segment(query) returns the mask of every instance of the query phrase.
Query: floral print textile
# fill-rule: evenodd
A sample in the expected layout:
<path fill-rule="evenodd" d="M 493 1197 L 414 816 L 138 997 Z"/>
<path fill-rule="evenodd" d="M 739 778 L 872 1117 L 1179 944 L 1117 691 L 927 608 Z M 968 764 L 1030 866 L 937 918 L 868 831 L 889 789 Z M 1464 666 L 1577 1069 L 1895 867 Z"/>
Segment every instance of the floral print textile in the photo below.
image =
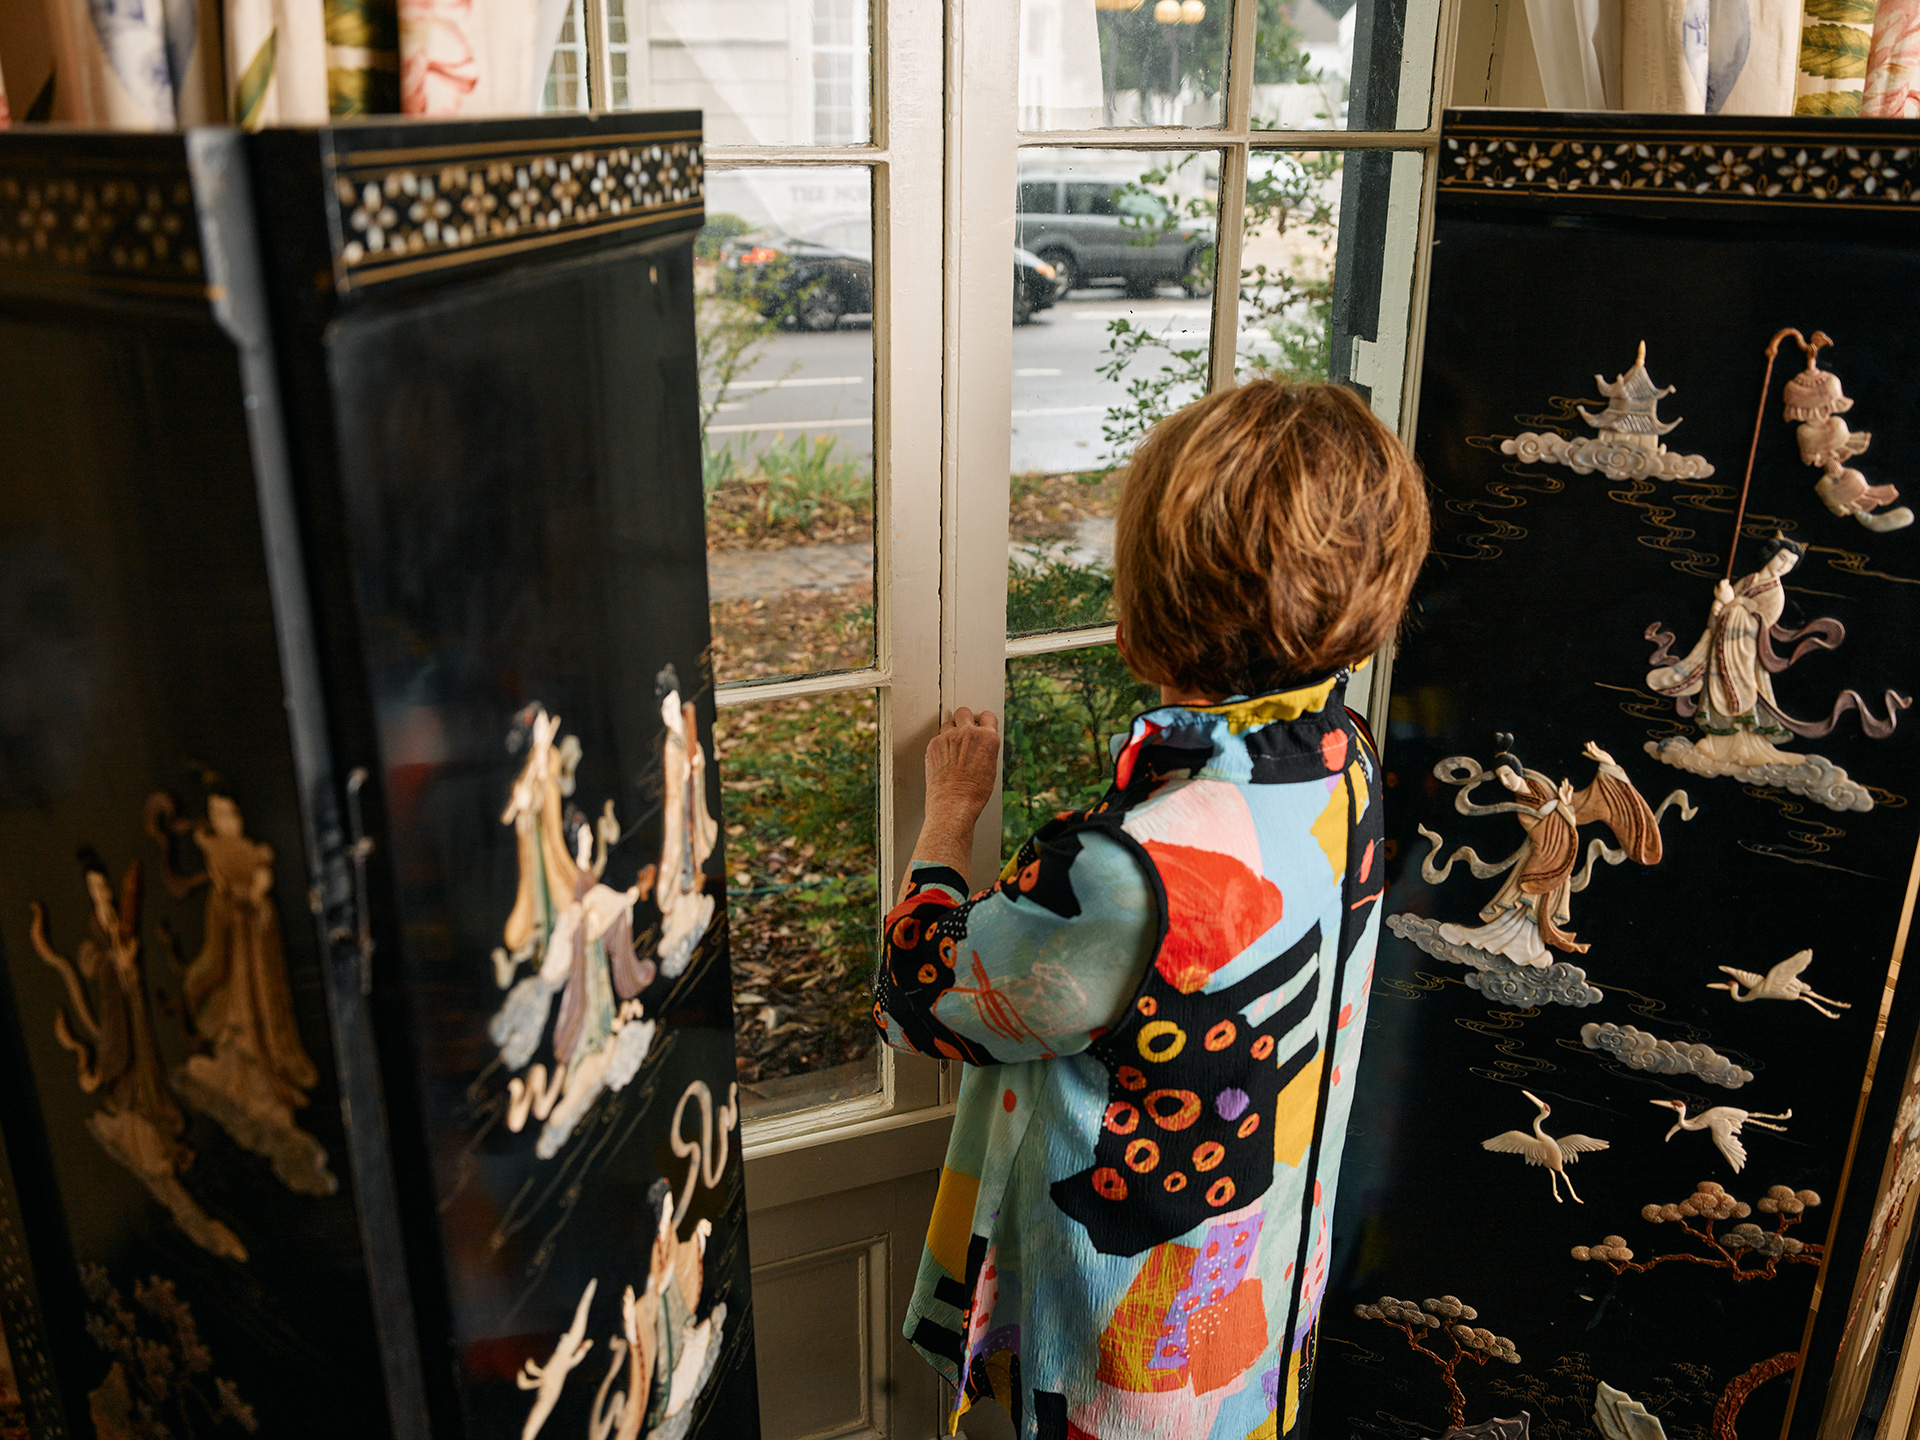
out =
<path fill-rule="evenodd" d="M 886 917 L 874 1019 L 889 1045 L 966 1062 L 953 1132 L 906 1327 L 908 1338 L 961 1391 L 960 1410 L 992 1395 L 1029 1440 L 1270 1440 L 1295 1430 L 1328 1266 L 1329 1222 L 1372 971 L 1383 879 L 1378 759 L 1343 700 L 1344 674 L 1292 690 L 1213 706 L 1168 706 L 1145 713 L 1117 743 L 1115 784 L 1093 809 L 1061 815 L 1028 840 L 992 887 L 970 898 L 953 870 L 916 865 L 907 897 Z"/>

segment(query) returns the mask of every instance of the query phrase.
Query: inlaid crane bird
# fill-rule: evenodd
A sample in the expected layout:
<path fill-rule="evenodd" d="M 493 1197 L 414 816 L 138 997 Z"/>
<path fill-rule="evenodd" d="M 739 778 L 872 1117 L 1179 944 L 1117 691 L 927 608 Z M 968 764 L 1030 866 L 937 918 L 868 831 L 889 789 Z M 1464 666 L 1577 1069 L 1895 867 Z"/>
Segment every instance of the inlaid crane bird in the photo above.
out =
<path fill-rule="evenodd" d="M 1827 1018 L 1840 1018 L 1837 1012 L 1824 1007 L 1851 1008 L 1850 1003 L 1837 1001 L 1821 995 L 1799 977 L 1813 959 L 1811 949 L 1805 949 L 1770 968 L 1765 976 L 1723 965 L 1716 968 L 1731 977 L 1730 981 L 1709 983 L 1707 988 L 1726 990 L 1738 1003 L 1761 999 L 1798 1000 L 1807 1003 Z M 1745 994 L 1739 989 L 1743 985 L 1747 987 Z"/>
<path fill-rule="evenodd" d="M 1654 1099 L 1649 1103 L 1674 1110 L 1679 1118 L 1663 1138 L 1669 1141 L 1682 1130 L 1708 1130 L 1715 1144 L 1737 1174 L 1743 1169 L 1747 1156 L 1740 1134 L 1742 1126 L 1747 1124 L 1783 1133 L 1786 1126 L 1767 1122 L 1789 1120 L 1792 1116 L 1792 1110 L 1779 1114 L 1754 1113 L 1732 1106 L 1716 1106 L 1689 1118 L 1684 1100 Z"/>
<path fill-rule="evenodd" d="M 1580 1154 L 1609 1149 L 1609 1142 L 1582 1134 L 1554 1138 L 1545 1133 L 1544 1121 L 1551 1112 L 1551 1107 L 1531 1092 L 1523 1090 L 1523 1094 L 1538 1108 L 1531 1133 L 1512 1130 L 1482 1142 L 1483 1149 L 1494 1152 L 1520 1154 L 1530 1166 L 1544 1166 L 1549 1172 L 1554 1201 L 1561 1202 L 1558 1186 L 1563 1179 L 1575 1203 L 1582 1203 L 1564 1167 L 1577 1160 Z"/>

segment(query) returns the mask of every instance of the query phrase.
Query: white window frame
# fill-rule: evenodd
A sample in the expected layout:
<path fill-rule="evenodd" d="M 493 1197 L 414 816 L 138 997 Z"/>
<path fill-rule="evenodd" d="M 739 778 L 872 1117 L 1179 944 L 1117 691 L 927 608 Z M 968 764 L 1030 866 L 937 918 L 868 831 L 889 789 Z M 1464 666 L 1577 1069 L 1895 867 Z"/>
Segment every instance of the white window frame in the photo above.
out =
<path fill-rule="evenodd" d="M 1240 298 L 1241 243 L 1249 159 L 1255 151 L 1315 152 L 1387 149 L 1401 153 L 1393 177 L 1377 338 L 1354 342 L 1353 378 L 1369 385 L 1374 411 L 1412 443 L 1441 109 L 1450 75 L 1457 0 L 1408 0 L 1395 130 L 1262 130 L 1251 128 L 1252 80 L 1258 6 L 1250 0 L 1234 5 L 1222 126 L 1019 131 L 1019 0 L 955 0 L 948 74 L 962 78 L 949 92 L 948 353 L 949 404 L 945 434 L 947 535 L 946 690 L 947 703 L 998 708 L 1004 699 L 1005 665 L 1011 659 L 1112 643 L 1113 625 L 1011 638 L 1004 637 L 1011 441 L 1011 323 L 991 278 L 1013 245 L 1018 154 L 1028 148 L 1213 151 L 1221 155 L 1211 346 L 1213 388 L 1233 385 Z M 1382 730 L 1392 656 L 1389 648 L 1349 688 L 1349 700 Z M 976 879 L 997 867 L 1001 835 L 997 794 L 975 834 Z"/>
<path fill-rule="evenodd" d="M 603 13 L 603 0 L 567 0 L 562 21 L 562 37 L 568 24 L 572 26 L 575 38 L 557 40 L 541 90 L 540 114 L 572 113 L 599 108 L 594 89 L 592 72 L 597 62 L 596 57 L 604 54 L 604 25 L 595 25 Z M 562 54 L 574 57 L 578 67 L 573 78 L 578 88 L 576 105 L 561 103 L 558 68 Z M 556 91 L 554 104 L 549 108 L 546 99 L 548 85 Z"/>
<path fill-rule="evenodd" d="M 1354 375 L 1371 385 L 1375 411 L 1411 440 L 1443 77 L 1451 74 L 1456 0 L 1408 0 L 1410 32 L 1401 71 L 1397 130 L 1262 131 L 1249 128 L 1257 4 L 1235 5 L 1223 126 L 1020 132 L 1020 0 L 874 0 L 871 143 L 864 145 L 707 146 L 709 170 L 863 165 L 871 171 L 874 217 L 875 658 L 868 668 L 796 679 L 723 685 L 721 707 L 871 689 L 878 697 L 880 910 L 897 892 L 922 820 L 921 756 L 941 717 L 959 706 L 1002 710 L 1008 659 L 1111 643 L 1112 625 L 1010 639 L 1005 635 L 1012 409 L 1011 259 L 1019 151 L 1031 147 L 1221 151 L 1217 275 L 1238 277 L 1248 164 L 1252 152 L 1388 149 L 1410 153 L 1394 174 L 1378 340 L 1355 342 Z M 909 1167 L 926 1159 L 907 1131 L 949 1116 L 959 1068 L 882 1048 L 878 1092 L 745 1124 L 745 1155 L 758 1169 L 831 1168 L 827 1144 L 897 1147 Z M 1213 385 L 1232 384 L 1240 287 L 1222 282 L 1213 292 Z M 999 870 L 1000 818 L 997 788 L 974 834 L 972 883 L 984 884 Z M 588 0 L 590 104 L 603 106 L 607 94 L 605 0 Z M 1383 722 L 1389 652 L 1350 697 Z M 643 0 L 627 0 L 628 41 L 636 57 L 644 47 Z"/>

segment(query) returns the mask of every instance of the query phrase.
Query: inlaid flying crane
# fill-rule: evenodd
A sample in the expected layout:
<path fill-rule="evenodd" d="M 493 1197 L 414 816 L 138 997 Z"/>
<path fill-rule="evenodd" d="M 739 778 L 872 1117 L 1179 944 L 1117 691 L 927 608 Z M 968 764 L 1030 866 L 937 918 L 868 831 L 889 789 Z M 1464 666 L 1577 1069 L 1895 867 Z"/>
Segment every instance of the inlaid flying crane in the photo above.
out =
<path fill-rule="evenodd" d="M 1676 1111 L 1679 1118 L 1663 1138 L 1669 1141 L 1682 1130 L 1708 1130 L 1715 1144 L 1737 1173 L 1741 1171 L 1746 1161 L 1746 1150 L 1740 1136 L 1742 1126 L 1748 1124 L 1783 1133 L 1786 1126 L 1767 1122 L 1787 1120 L 1792 1117 L 1792 1110 L 1778 1114 L 1752 1112 L 1729 1106 L 1716 1106 L 1689 1118 L 1684 1100 L 1654 1099 L 1650 1103 Z"/>
<path fill-rule="evenodd" d="M 1546 1135 L 1543 1122 L 1551 1112 L 1551 1107 L 1531 1092 L 1523 1090 L 1524 1094 L 1538 1109 L 1531 1133 L 1512 1130 L 1482 1142 L 1482 1148 L 1492 1152 L 1520 1154 L 1531 1166 L 1543 1166 L 1548 1169 L 1555 1202 L 1560 1202 L 1559 1183 L 1565 1179 L 1569 1193 L 1577 1203 L 1582 1203 L 1564 1167 L 1577 1160 L 1580 1154 L 1609 1149 L 1609 1142 L 1579 1133 L 1558 1138 Z"/>
<path fill-rule="evenodd" d="M 1727 982 L 1712 982 L 1707 988 L 1725 990 L 1740 1002 L 1762 999 L 1803 1000 L 1827 1018 L 1840 1018 L 1836 1011 L 1824 1007 L 1851 1008 L 1850 1003 L 1833 1000 L 1814 991 L 1810 985 L 1799 978 L 1813 958 L 1811 949 L 1804 949 L 1769 969 L 1765 976 L 1723 965 L 1716 968 L 1734 978 Z M 1739 989 L 1743 985 L 1747 987 L 1745 994 Z"/>

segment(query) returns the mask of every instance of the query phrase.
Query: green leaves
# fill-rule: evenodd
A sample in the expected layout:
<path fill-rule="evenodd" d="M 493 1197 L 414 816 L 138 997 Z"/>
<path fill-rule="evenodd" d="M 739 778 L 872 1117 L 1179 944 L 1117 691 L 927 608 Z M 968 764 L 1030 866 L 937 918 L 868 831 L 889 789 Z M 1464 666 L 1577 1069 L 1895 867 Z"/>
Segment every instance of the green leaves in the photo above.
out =
<path fill-rule="evenodd" d="M 1802 72 L 1827 79 L 1865 79 L 1871 42 L 1870 32 L 1847 25 L 1835 24 L 1817 24 L 1806 27 L 1802 33 L 1799 63 Z"/>
<path fill-rule="evenodd" d="M 1874 23 L 1878 0 L 1803 0 L 1803 13 L 1812 20 L 1849 23 L 1870 26 Z"/>
<path fill-rule="evenodd" d="M 1861 112 L 1863 94 L 1862 90 L 1842 90 L 1805 94 L 1796 99 L 1794 111 L 1795 115 L 1830 116 L 1858 116 Z"/>
<path fill-rule="evenodd" d="M 1133 678 L 1114 646 L 1102 645 L 1073 651 L 1017 658 L 1008 662 L 1003 722 L 1004 770 L 1002 794 L 1002 860 L 1010 859 L 1027 836 L 1062 810 L 1094 804 L 1110 781 L 1113 767 L 1107 746 L 1110 736 L 1125 729 L 1135 714 L 1159 704 L 1158 690 Z"/>
<path fill-rule="evenodd" d="M 1112 569 L 1100 563 L 1079 564 L 1073 559 L 1050 555 L 1045 544 L 1025 545 L 1009 566 L 1007 633 L 1019 635 L 1048 630 L 1071 629 L 1112 623 Z"/>

